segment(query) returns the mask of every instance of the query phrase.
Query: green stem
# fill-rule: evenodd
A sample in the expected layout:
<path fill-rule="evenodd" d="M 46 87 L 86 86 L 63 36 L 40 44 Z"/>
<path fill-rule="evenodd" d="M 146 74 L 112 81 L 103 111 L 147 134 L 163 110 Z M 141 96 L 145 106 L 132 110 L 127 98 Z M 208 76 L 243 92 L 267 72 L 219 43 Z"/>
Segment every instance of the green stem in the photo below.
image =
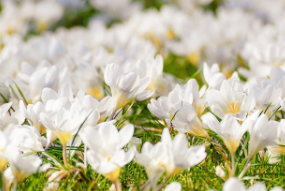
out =
<path fill-rule="evenodd" d="M 232 173 L 234 177 L 235 175 L 235 153 L 232 152 L 231 154 L 232 168 Z"/>
<path fill-rule="evenodd" d="M 15 180 L 13 186 L 12 191 L 17 191 L 17 182 Z"/>
<path fill-rule="evenodd" d="M 244 168 L 238 177 L 240 180 L 242 178 L 249 168 L 250 166 L 251 157 L 250 156 L 247 160 L 246 164 L 245 164 Z"/>
<path fill-rule="evenodd" d="M 3 191 L 7 191 L 6 182 L 4 175 L 4 171 L 1 171 L 2 180 L 3 186 Z"/>
<path fill-rule="evenodd" d="M 156 191 L 160 191 L 166 183 L 170 178 L 171 177 L 166 177 L 164 181 L 164 182 L 157 186 L 158 187 L 154 190 Z"/>
<path fill-rule="evenodd" d="M 63 145 L 63 161 L 65 166 L 67 167 L 68 165 L 67 158 L 66 145 Z"/>
<path fill-rule="evenodd" d="M 110 121 L 113 120 L 115 115 L 116 111 L 117 110 L 113 109 L 109 119 Z"/>

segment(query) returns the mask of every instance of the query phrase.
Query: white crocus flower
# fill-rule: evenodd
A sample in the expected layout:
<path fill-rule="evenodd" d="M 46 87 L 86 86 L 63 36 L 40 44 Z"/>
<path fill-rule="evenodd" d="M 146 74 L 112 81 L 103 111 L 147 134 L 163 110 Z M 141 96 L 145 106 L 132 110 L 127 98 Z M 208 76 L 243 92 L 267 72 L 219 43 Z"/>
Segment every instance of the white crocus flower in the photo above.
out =
<path fill-rule="evenodd" d="M 106 68 L 105 70 L 104 77 L 106 84 L 110 86 L 114 103 L 114 108 L 112 116 L 119 109 L 123 107 L 130 102 L 135 98 L 140 101 L 144 100 L 148 98 L 153 94 L 153 90 L 144 90 L 149 86 L 150 80 L 149 78 L 142 78 L 142 79 L 136 74 L 132 72 L 125 73 L 121 70 L 119 65 L 115 64 L 109 64 Z M 113 116 L 110 117 L 113 118 Z"/>
<path fill-rule="evenodd" d="M 167 179 L 176 174 L 183 169 L 186 169 L 198 164 L 206 157 L 205 147 L 201 146 L 188 147 L 188 142 L 185 134 L 179 134 L 175 136 L 174 140 L 172 140 L 168 129 L 164 128 L 162 135 L 161 142 L 159 142 L 154 146 L 148 142 L 143 145 L 141 153 L 136 154 L 136 162 L 140 164 L 145 167 L 148 175 L 149 181 L 153 189 L 156 185 L 157 181 L 164 172 L 166 172 Z"/>
<path fill-rule="evenodd" d="M 147 89 L 152 90 L 156 93 L 163 93 L 166 89 L 165 85 L 166 85 L 163 79 L 163 58 L 161 55 L 157 55 L 155 58 L 141 59 L 134 63 L 133 62 L 129 62 L 124 65 L 124 68 L 128 71 L 132 71 L 139 75 L 142 78 L 148 77 L 151 81 Z M 156 94 L 159 95 L 161 94 Z"/>
<path fill-rule="evenodd" d="M 227 114 L 223 119 L 221 123 L 212 115 L 207 117 L 203 118 L 203 121 L 207 126 L 209 128 L 218 134 L 223 140 L 226 146 L 229 150 L 231 153 L 235 153 L 240 143 L 240 141 L 243 135 L 247 130 L 248 129 L 244 126 L 240 125 L 236 119 L 231 115 Z"/>
<path fill-rule="evenodd" d="M 43 88 L 48 87 L 55 89 L 59 88 L 58 87 L 59 81 L 59 72 L 57 66 L 51 66 L 51 64 L 44 62 L 40 63 L 37 68 L 33 68 L 30 64 L 26 62 L 22 62 L 21 66 L 21 70 L 22 71 L 17 74 L 17 83 L 24 93 L 26 99 L 28 103 L 34 103 L 40 100 Z"/>
<path fill-rule="evenodd" d="M 224 170 L 219 166 L 216 166 L 215 169 L 215 174 L 223 179 L 227 178 L 226 177 L 226 174 Z"/>
<path fill-rule="evenodd" d="M 226 78 L 223 73 L 220 73 L 220 69 L 218 65 L 219 64 L 213 64 L 210 68 L 207 63 L 204 63 L 203 68 L 203 72 L 206 83 L 208 84 L 210 89 L 220 89 L 220 87 L 222 83 Z"/>
<path fill-rule="evenodd" d="M 63 107 L 57 111 L 53 112 L 51 112 L 41 113 L 40 118 L 43 125 L 53 133 L 56 135 L 56 136 L 60 141 L 63 147 L 63 156 L 64 164 L 67 165 L 66 146 L 69 141 L 79 128 L 81 124 L 82 124 L 89 113 L 77 103 L 72 103 L 70 109 L 67 109 Z M 48 138 L 49 140 L 49 144 L 51 140 L 52 142 L 52 138 Z M 97 117 L 97 122 L 99 118 L 100 117 Z M 97 115 L 93 116 L 96 117 Z"/>
<path fill-rule="evenodd" d="M 2 172 L 7 168 L 8 162 L 7 157 L 8 157 L 7 153 L 7 149 L 9 145 L 9 141 L 7 136 L 1 129 L 0 132 L 0 171 Z"/>
<path fill-rule="evenodd" d="M 20 99 L 19 106 L 20 110 L 23 116 L 28 120 L 30 124 L 37 128 L 39 130 L 40 134 L 42 134 L 44 133 L 46 129 L 45 128 L 40 121 L 40 113 L 45 112 L 45 108 L 42 102 L 38 102 L 34 104 L 29 104 L 26 108 L 23 101 L 21 100 Z"/>
<path fill-rule="evenodd" d="M 90 164 L 94 170 L 103 175 L 115 184 L 118 182 L 121 167 L 122 167 L 128 163 L 133 159 L 134 155 L 134 149 L 130 148 L 126 153 L 123 148 L 131 139 L 133 135 L 134 131 L 133 125 L 129 124 L 125 126 L 119 131 L 117 130 L 116 126 L 109 122 L 102 122 L 98 126 L 94 127 L 89 126 L 79 133 L 81 140 L 86 144 L 89 149 L 87 152 L 87 159 Z"/>
<path fill-rule="evenodd" d="M 221 86 L 220 91 L 216 90 L 209 90 L 207 93 L 207 101 L 212 111 L 218 116 L 222 118 L 227 114 L 231 114 L 235 117 L 240 120 L 244 120 L 248 111 L 251 109 L 254 103 L 254 100 L 247 96 L 245 93 L 241 92 L 237 92 L 231 85 L 228 81 L 224 80 Z"/>
<path fill-rule="evenodd" d="M 22 181 L 27 177 L 34 173 L 43 171 L 47 170 L 50 166 L 50 164 L 48 163 L 40 167 L 40 166 L 42 163 L 42 161 L 40 157 L 35 155 L 30 155 L 24 156 L 19 153 L 15 151 L 13 151 L 10 153 L 9 160 L 10 168 L 11 168 L 14 178 L 14 186 L 15 188 L 17 184 Z"/>
<path fill-rule="evenodd" d="M 250 159 L 259 151 L 263 149 L 267 146 L 275 145 L 276 143 L 275 142 L 277 138 L 278 125 L 279 125 L 277 121 L 268 120 L 268 118 L 265 114 L 261 114 L 260 117 L 256 117 L 258 116 L 258 112 L 256 112 L 249 117 L 246 120 L 243 125 L 247 128 L 250 135 L 249 148 L 249 159 Z"/>
<path fill-rule="evenodd" d="M 166 167 L 166 173 L 168 177 L 170 177 L 174 175 L 180 171 L 180 170 L 189 168 L 200 163 L 206 156 L 205 147 L 203 146 L 194 146 L 189 148 L 188 145 L 188 141 L 185 135 L 180 133 L 176 135 L 172 142 L 171 137 L 168 128 L 164 128 L 162 135 L 161 142 L 168 148 L 170 152 L 169 159 L 169 164 L 166 164 L 165 169 Z"/>
<path fill-rule="evenodd" d="M 192 99 L 189 103 L 195 108 L 196 112 L 198 117 L 200 117 L 204 111 L 205 107 L 205 99 L 206 101 L 204 94 L 205 94 L 206 86 L 204 86 L 199 90 L 199 86 L 196 80 L 194 79 L 190 79 L 184 87 L 186 93 L 186 97 L 189 97 Z M 188 96 L 187 95 L 188 93 Z"/>
<path fill-rule="evenodd" d="M 98 101 L 97 99 L 90 95 L 85 95 L 85 92 L 81 90 L 76 94 L 75 101 L 80 103 L 84 109 L 85 108 L 87 110 L 92 110 L 96 109 L 99 113 L 100 114 L 100 118 L 99 122 L 102 122 L 106 116 L 107 114 L 108 116 L 113 108 L 113 102 L 112 97 L 108 96 L 104 97 L 102 100 Z M 87 120 L 84 125 L 86 126 L 89 125 L 96 125 L 97 122 L 96 120 L 96 123 L 92 122 L 89 121 L 91 120 Z"/>
<path fill-rule="evenodd" d="M 255 109 L 258 110 L 266 111 L 267 116 L 270 117 L 274 112 L 280 105 L 280 100 L 282 93 L 282 89 L 280 88 L 276 89 L 273 85 L 268 85 L 263 87 L 259 87 L 255 85 L 251 85 L 253 86 L 250 86 L 248 92 L 249 92 L 249 96 L 252 96 L 254 99 L 256 104 Z"/>
<path fill-rule="evenodd" d="M 285 153 L 285 141 L 284 137 L 285 133 L 285 120 L 283 119 L 282 118 L 278 126 L 277 134 L 276 145 L 270 146 L 267 147 L 268 151 L 267 152 L 270 158 L 269 159 L 269 163 L 271 164 L 279 162 L 281 159 L 280 160 L 280 155 Z"/>
<path fill-rule="evenodd" d="M 146 172 L 148 176 L 148 181 L 149 181 L 152 188 L 155 188 L 156 185 L 158 180 L 165 171 L 166 161 L 169 157 L 169 152 L 167 147 L 164 146 L 162 142 L 156 143 L 158 144 L 153 145 L 149 142 L 145 142 L 142 147 L 141 152 L 136 154 L 136 162 L 145 167 Z"/>
<path fill-rule="evenodd" d="M 190 79 L 185 85 L 181 86 L 177 84 L 172 92 L 177 95 L 179 99 L 176 99 L 176 102 L 180 102 L 187 103 L 191 104 L 195 109 L 197 113 L 198 117 L 199 115 L 200 117 L 203 112 L 205 107 L 205 98 L 202 98 L 205 92 L 206 88 L 206 86 L 203 86 L 199 92 L 199 87 L 197 81 L 194 79 Z"/>
<path fill-rule="evenodd" d="M 194 107 L 187 103 L 184 103 L 184 104 L 178 112 L 176 113 L 175 118 L 172 122 L 176 130 L 181 133 L 190 133 L 194 135 L 204 137 L 208 137 L 208 134 L 199 118 L 197 116 L 196 111 L 194 108 Z"/>
<path fill-rule="evenodd" d="M 151 99 L 151 103 L 148 104 L 148 108 L 152 114 L 161 119 L 165 119 L 167 122 L 168 123 L 171 121 L 174 116 L 176 112 L 178 112 L 182 105 L 182 102 L 179 96 L 179 91 L 178 93 L 177 89 L 175 89 L 169 93 L 168 96 L 162 96 L 156 100 L 155 99 Z"/>
<path fill-rule="evenodd" d="M 257 182 L 247 189 L 242 181 L 234 177 L 230 177 L 225 183 L 223 187 L 223 191 L 266 191 L 267 189 L 264 183 L 260 182 Z M 275 187 L 270 190 L 271 191 L 282 191 L 284 190 L 280 187 Z"/>
<path fill-rule="evenodd" d="M 41 140 L 41 136 L 39 132 L 36 128 L 32 126 L 22 125 L 12 125 L 8 127 L 5 131 L 9 139 L 11 145 L 19 151 L 23 152 L 24 153 L 33 153 L 37 152 L 44 151 L 43 146 Z"/>
<path fill-rule="evenodd" d="M 235 170 L 235 153 L 240 144 L 241 139 L 244 133 L 246 132 L 247 128 L 244 126 L 240 125 L 236 119 L 231 115 L 227 114 L 223 119 L 221 123 L 212 115 L 208 115 L 209 117 L 203 119 L 204 123 L 212 130 L 218 134 L 223 140 L 227 148 L 230 152 L 231 153 L 232 165 L 232 172 L 234 176 Z"/>
<path fill-rule="evenodd" d="M 18 110 L 14 112 L 13 113 L 10 109 L 13 103 L 11 102 L 7 103 L 6 103 L 0 106 L 0 129 L 4 129 L 11 124 L 17 125 L 23 123 L 25 119 L 24 118 L 21 114 L 19 110 Z"/>
<path fill-rule="evenodd" d="M 285 153 L 285 146 L 284 148 L 285 144 L 285 119 L 281 119 L 280 123 L 279 123 L 277 135 L 277 139 L 276 141 L 279 146 L 280 146 L 277 150 L 277 152 L 281 153 Z"/>
<path fill-rule="evenodd" d="M 282 93 L 280 98 L 279 99 L 280 104 L 283 111 L 285 110 L 285 79 L 285 71 L 278 67 L 273 67 L 271 70 L 270 76 L 270 80 L 273 86 L 274 86 L 278 89 L 282 89 Z"/>
<path fill-rule="evenodd" d="M 41 121 L 44 126 L 49 129 L 53 131 L 59 139 L 64 146 L 69 140 L 73 134 L 80 126 L 83 122 L 84 120 L 87 116 L 87 112 L 78 104 L 74 103 L 75 104 L 72 104 L 69 110 L 64 108 L 59 109 L 59 111 L 52 113 L 42 113 L 40 116 Z"/>
<path fill-rule="evenodd" d="M 170 184 L 165 187 L 164 191 L 181 191 L 182 189 L 181 184 L 178 182 L 171 182 Z"/>

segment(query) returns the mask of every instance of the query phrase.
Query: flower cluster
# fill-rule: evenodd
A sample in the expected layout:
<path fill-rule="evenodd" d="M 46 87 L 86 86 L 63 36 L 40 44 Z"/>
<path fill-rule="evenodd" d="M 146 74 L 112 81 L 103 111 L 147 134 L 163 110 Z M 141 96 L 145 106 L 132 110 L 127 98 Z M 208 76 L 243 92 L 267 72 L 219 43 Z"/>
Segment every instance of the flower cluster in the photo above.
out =
<path fill-rule="evenodd" d="M 0 166 L 2 185 L 2 190 L 18 189 L 30 175 L 42 173 L 47 175 L 48 179 L 43 188 L 47 190 L 58 190 L 64 180 L 90 183 L 88 189 L 100 187 L 99 179 L 107 179 L 111 185 L 110 190 L 132 189 L 177 191 L 187 189 L 191 178 L 186 178 L 188 182 L 186 186 L 178 176 L 195 176 L 204 170 L 206 175 L 213 174 L 222 184 L 218 186 L 207 183 L 207 189 L 234 190 L 247 190 L 242 180 L 250 179 L 251 186 L 248 190 L 266 190 L 264 183 L 258 182 L 253 185 L 254 179 L 267 179 L 261 175 L 268 170 L 259 170 L 255 174 L 250 170 L 261 164 L 277 166 L 284 161 L 285 147 L 285 46 L 284 42 L 285 37 L 283 24 L 285 1 L 247 0 L 164 0 L 159 9 L 147 9 L 142 1 L 122 0 L 42 0 L 28 0 L 24 1 L 4 0 L 1 4 L 0 25 Z M 121 177 L 133 168 L 141 169 L 146 180 L 126 185 Z M 78 27 L 73 15 L 91 12 L 88 18 L 84 18 L 84 27 Z M 271 187 L 284 185 L 284 181 L 272 181 Z M 176 177 L 178 182 L 166 183 Z M 283 190 L 280 186 L 271 190 Z"/>

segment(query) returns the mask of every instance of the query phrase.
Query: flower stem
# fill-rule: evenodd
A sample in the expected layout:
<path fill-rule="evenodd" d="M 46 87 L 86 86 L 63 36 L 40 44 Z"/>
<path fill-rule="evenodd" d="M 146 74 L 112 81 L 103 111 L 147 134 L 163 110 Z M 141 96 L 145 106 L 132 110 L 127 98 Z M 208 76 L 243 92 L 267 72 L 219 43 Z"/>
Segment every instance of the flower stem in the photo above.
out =
<path fill-rule="evenodd" d="M 12 191 L 17 191 L 17 186 L 18 184 L 15 180 L 12 188 Z"/>
<path fill-rule="evenodd" d="M 121 184 L 119 180 L 117 180 L 117 181 L 113 183 L 115 187 L 115 190 L 118 191 L 122 191 Z"/>
<path fill-rule="evenodd" d="M 234 177 L 235 174 L 235 153 L 232 152 L 231 154 L 232 168 L 232 173 Z"/>
<path fill-rule="evenodd" d="M 242 178 L 249 168 L 250 166 L 250 160 L 251 162 L 250 158 L 251 160 L 250 156 L 247 160 L 246 164 L 245 164 L 244 168 L 238 177 L 240 180 Z"/>
<path fill-rule="evenodd" d="M 65 166 L 67 167 L 68 165 L 67 158 L 66 145 L 63 145 L 63 161 Z"/>
<path fill-rule="evenodd" d="M 152 182 L 148 179 L 140 188 L 140 190 L 148 190 L 146 191 L 150 190 L 150 188 L 148 189 L 144 189 Z"/>
<path fill-rule="evenodd" d="M 84 166 L 87 170 L 87 149 L 88 149 L 86 145 L 85 144 L 84 151 Z"/>
<path fill-rule="evenodd" d="M 109 119 L 110 121 L 113 120 L 115 115 L 116 111 L 117 110 L 113 109 Z"/>
<path fill-rule="evenodd" d="M 164 182 L 157 186 L 158 187 L 154 190 L 156 191 L 160 191 L 166 183 L 170 178 L 171 177 L 166 177 L 168 178 L 165 178 Z"/>
<path fill-rule="evenodd" d="M 3 191 L 7 191 L 6 181 L 4 175 L 4 171 L 1 171 L 2 181 L 3 185 L 2 183 L 3 187 Z"/>

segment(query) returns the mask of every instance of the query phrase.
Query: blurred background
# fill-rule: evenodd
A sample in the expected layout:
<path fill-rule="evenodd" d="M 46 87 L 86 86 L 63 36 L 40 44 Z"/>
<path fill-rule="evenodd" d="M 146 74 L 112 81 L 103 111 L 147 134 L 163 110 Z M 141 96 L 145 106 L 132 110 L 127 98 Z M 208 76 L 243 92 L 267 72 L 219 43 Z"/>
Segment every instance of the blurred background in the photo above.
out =
<path fill-rule="evenodd" d="M 164 59 L 164 73 L 170 73 L 184 81 L 192 77 L 196 77 L 201 86 L 202 82 L 199 73 L 204 62 L 210 65 L 218 63 L 223 73 L 229 78 L 236 69 L 243 80 L 248 80 L 252 77 L 265 77 L 269 75 L 270 68 L 284 63 L 285 57 L 284 48 L 284 27 L 283 22 L 285 18 L 284 10 L 285 6 L 285 0 L 274 0 L 270 1 L 264 0 L 2 0 L 0 7 L 0 37 L 1 47 L 4 48 L 11 36 L 17 36 L 27 42 L 33 37 L 51 35 L 56 37 L 57 41 L 64 44 L 63 35 L 72 38 L 85 39 L 86 43 L 92 38 L 98 40 L 92 45 L 86 46 L 94 50 L 100 44 L 108 53 L 113 53 L 115 49 L 120 49 L 120 56 L 124 57 L 123 61 L 139 52 L 144 56 L 162 55 Z M 130 45 L 133 39 L 139 39 L 144 41 L 138 50 L 126 48 L 126 44 Z"/>

